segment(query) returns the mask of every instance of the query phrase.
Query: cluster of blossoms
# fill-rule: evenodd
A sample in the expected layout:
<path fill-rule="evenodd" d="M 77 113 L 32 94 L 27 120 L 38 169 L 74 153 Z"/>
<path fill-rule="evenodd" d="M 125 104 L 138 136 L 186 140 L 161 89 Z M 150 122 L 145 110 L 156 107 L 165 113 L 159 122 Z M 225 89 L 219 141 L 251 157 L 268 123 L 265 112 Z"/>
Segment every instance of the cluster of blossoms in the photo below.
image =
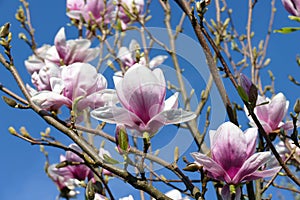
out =
<path fill-rule="evenodd" d="M 102 74 L 98 73 L 95 67 L 89 63 L 99 55 L 99 48 L 91 48 L 91 41 L 87 39 L 66 40 L 65 29 L 61 28 L 56 35 L 53 46 L 45 45 L 35 50 L 34 54 L 25 61 L 25 65 L 31 76 L 32 83 L 36 88 L 27 87 L 32 97 L 32 101 L 43 109 L 50 111 L 58 111 L 63 105 L 76 113 L 77 121 L 81 120 L 81 112 L 85 109 L 90 108 L 92 118 L 108 123 L 117 124 L 116 131 L 116 141 L 119 153 L 129 152 L 130 145 L 122 146 L 119 143 L 120 134 L 125 133 L 127 129 L 133 130 L 136 136 L 144 137 L 145 132 L 150 137 L 154 136 L 162 126 L 170 124 L 177 124 L 189 121 L 197 117 L 193 112 L 180 109 L 178 105 L 178 91 L 166 99 L 167 88 L 163 72 L 158 66 L 164 62 L 166 56 L 155 56 L 148 64 L 135 39 L 130 43 L 129 48 L 122 46 L 117 55 L 125 70 L 121 72 L 116 72 L 113 78 L 115 89 L 107 89 L 107 80 Z M 257 179 L 272 176 L 282 169 L 276 165 L 274 159 L 269 151 L 256 153 L 257 128 L 251 117 L 247 115 L 253 128 L 249 128 L 244 132 L 238 127 L 230 122 L 223 123 L 216 131 L 210 130 L 211 156 L 196 152 L 191 154 L 196 164 L 202 166 L 208 177 L 218 181 L 223 181 L 227 184 L 222 189 L 223 199 L 231 199 L 230 185 L 235 187 L 237 200 L 241 195 L 240 184 Z M 143 14 L 144 0 L 126 0 L 117 2 L 96 0 L 67 0 L 67 15 L 73 20 L 81 20 L 90 25 L 108 25 L 113 19 L 120 22 L 122 30 L 126 29 L 127 25 Z M 254 106 L 254 111 L 267 134 L 277 133 L 279 129 L 288 130 L 293 128 L 292 122 L 282 122 L 288 110 L 289 103 L 283 94 L 279 93 L 271 99 L 257 95 L 252 83 L 246 80 L 241 84 Z M 78 193 L 75 189 L 80 185 L 82 181 L 93 180 L 93 172 L 83 163 L 83 159 L 70 151 L 60 158 L 60 162 L 66 165 L 58 168 L 56 163 L 48 167 L 48 174 L 58 187 L 62 197 L 69 198 L 75 197 Z M 183 199 L 180 192 L 175 189 L 165 194 L 170 198 L 179 200 Z M 290 152 L 283 143 L 278 143 L 277 148 L 283 159 L 286 154 Z M 104 160 L 104 155 L 111 157 L 110 153 L 100 147 L 99 157 Z M 288 11 L 297 16 L 297 4 L 293 4 L 294 11 L 289 7 Z M 107 199 L 103 195 L 96 193 L 94 200 Z M 75 151 L 80 152 L 80 148 L 76 144 L 68 146 Z M 112 175 L 109 171 L 103 169 L 103 175 Z M 134 200 L 131 195 L 121 199 Z M 285 5 L 290 6 L 289 1 L 283 1 Z M 298 148 L 295 153 L 300 154 Z"/>
<path fill-rule="evenodd" d="M 144 8 L 144 0 L 134 0 L 110 1 L 91 0 L 87 1 L 81 0 L 67 0 L 67 16 L 72 19 L 79 20 L 83 19 L 86 24 L 91 25 L 102 26 L 102 24 L 106 25 L 114 21 L 119 21 L 122 30 L 126 29 L 128 24 L 134 21 L 142 15 Z M 115 3 L 118 6 L 114 6 Z"/>
<path fill-rule="evenodd" d="M 53 111 L 57 110 L 63 105 L 67 106 L 69 109 L 74 110 L 79 114 L 83 110 L 88 107 L 93 109 L 114 101 L 114 92 L 106 89 L 107 87 L 107 83 L 106 79 L 102 74 L 98 73 L 95 67 L 88 63 L 90 61 L 94 59 L 99 55 L 99 48 L 90 48 L 91 44 L 90 40 L 84 39 L 66 40 L 64 28 L 61 28 L 55 37 L 54 46 L 45 45 L 34 52 L 37 53 L 24 62 L 28 71 L 31 75 L 32 83 L 35 85 L 36 89 L 27 86 L 32 96 L 32 101 L 44 109 Z"/>

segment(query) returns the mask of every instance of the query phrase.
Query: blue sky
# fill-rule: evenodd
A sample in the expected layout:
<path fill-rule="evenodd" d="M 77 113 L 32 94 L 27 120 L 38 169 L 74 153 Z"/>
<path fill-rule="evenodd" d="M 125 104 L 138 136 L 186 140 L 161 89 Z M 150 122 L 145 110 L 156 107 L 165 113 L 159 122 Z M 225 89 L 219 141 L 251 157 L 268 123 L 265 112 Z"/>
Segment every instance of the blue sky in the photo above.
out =
<path fill-rule="evenodd" d="M 47 126 L 38 116 L 29 110 L 18 110 L 8 107 L 0 100 L 0 156 L 1 160 L 0 169 L 0 200 L 14 199 L 31 200 L 36 199 L 53 200 L 58 193 L 56 187 L 46 175 L 43 170 L 45 159 L 38 146 L 32 146 L 26 142 L 12 136 L 8 133 L 7 128 L 13 125 L 17 130 L 22 126 L 26 126 L 27 130 L 34 136 L 38 136 L 40 131 L 44 131 Z M 276 34 L 272 34 L 267 56 L 271 58 L 271 63 L 267 69 L 261 70 L 264 78 L 263 83 L 268 82 L 267 73 L 268 69 L 272 70 L 276 79 L 275 87 L 277 92 L 283 92 L 287 97 L 292 105 L 299 96 L 299 88 L 287 80 L 288 75 L 292 74 L 295 78 L 299 77 L 299 68 L 295 61 L 296 56 L 299 52 L 299 31 L 288 35 Z M 53 0 L 51 1 L 30 1 L 32 23 L 36 31 L 36 40 L 39 46 L 46 43 L 53 44 L 54 37 L 60 27 L 67 26 L 68 20 L 65 14 L 65 1 L 61 0 Z M 4 0 L 0 0 L 0 25 L 10 21 L 13 34 L 12 51 L 16 66 L 23 78 L 24 82 L 30 83 L 30 78 L 23 64 L 25 59 L 32 54 L 31 51 L 24 42 L 18 39 L 18 33 L 23 32 L 19 24 L 14 18 L 15 13 L 20 4 L 19 1 Z M 269 1 L 258 1 L 257 8 L 254 12 L 253 30 L 256 34 L 253 41 L 254 46 L 258 43 L 261 35 L 266 33 L 269 15 Z M 237 29 L 243 31 L 246 26 L 246 19 L 247 1 L 232 0 L 233 13 Z M 275 29 L 290 25 L 297 26 L 297 22 L 291 22 L 288 18 L 288 14 L 283 8 L 280 1 L 276 1 L 276 6 L 277 10 L 274 25 Z M 0 83 L 19 94 L 21 94 L 13 80 L 12 77 L 4 67 L 0 67 Z M 155 10 L 156 2 L 152 7 L 152 15 L 158 20 L 148 25 L 152 26 L 163 27 L 163 14 Z M 113 180 L 112 185 L 117 197 L 129 195 L 129 190 L 120 189 L 119 185 L 124 185 L 121 181 Z M 59 154 L 64 152 L 51 148 L 47 148 L 50 153 L 50 160 L 57 163 Z M 71 141 L 52 128 L 52 134 L 58 139 L 67 144 Z M 194 38 L 194 35 L 190 27 L 186 25 L 184 28 L 185 33 Z M 74 28 L 67 28 L 67 37 L 71 39 L 74 35 Z M 237 101 L 237 94 L 234 92 L 230 92 L 230 96 Z M 212 9 L 207 12 L 208 16 L 214 17 Z M 229 83 L 225 85 L 230 91 L 232 87 Z M 181 13 L 174 13 L 174 17 L 177 18 Z M 168 191 L 166 187 L 159 186 L 164 191 Z M 203 81 L 199 83 L 199 87 L 203 86 Z M 190 151 L 196 150 L 191 147 Z M 130 185 L 125 187 L 130 189 Z M 272 195 L 276 197 L 276 192 Z M 138 200 L 138 195 L 134 194 Z"/>

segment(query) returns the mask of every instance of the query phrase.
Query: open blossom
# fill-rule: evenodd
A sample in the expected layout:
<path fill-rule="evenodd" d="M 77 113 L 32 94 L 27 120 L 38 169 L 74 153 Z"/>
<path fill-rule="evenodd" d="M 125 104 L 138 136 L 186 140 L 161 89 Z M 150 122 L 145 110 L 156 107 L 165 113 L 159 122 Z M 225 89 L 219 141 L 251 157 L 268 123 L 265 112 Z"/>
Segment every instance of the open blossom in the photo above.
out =
<path fill-rule="evenodd" d="M 298 0 L 281 0 L 283 5 L 288 12 L 292 15 L 300 17 L 300 1 Z"/>
<path fill-rule="evenodd" d="M 249 128 L 243 134 L 242 130 L 231 122 L 225 122 L 215 131 L 210 131 L 211 157 L 197 152 L 191 153 L 197 164 L 201 165 L 209 177 L 217 180 L 224 181 L 229 185 L 236 185 L 240 183 L 257 179 L 271 176 L 278 172 L 280 168 L 274 168 L 262 171 L 257 170 L 271 158 L 271 152 L 264 152 L 254 153 L 256 149 L 257 128 Z M 225 194 L 228 188 L 225 186 L 223 193 Z"/>
<path fill-rule="evenodd" d="M 38 105 L 42 108 L 48 110 L 55 110 L 59 109 L 62 105 L 66 105 L 70 109 L 76 104 L 76 110 L 79 112 L 88 107 L 94 109 L 98 107 L 103 106 L 112 100 L 113 101 L 114 92 L 110 90 L 106 90 L 107 82 L 105 78 L 102 74 L 97 73 L 96 69 L 91 65 L 87 63 L 75 63 L 68 66 L 64 66 L 60 68 L 61 72 L 59 77 L 54 77 L 50 78 L 51 86 L 51 91 L 42 91 L 33 96 L 32 99 L 33 102 Z"/>
<path fill-rule="evenodd" d="M 76 62 L 87 62 L 91 61 L 97 57 L 99 53 L 99 48 L 90 48 L 91 44 L 91 41 L 87 39 L 66 40 L 66 37 L 64 28 L 61 28 L 56 35 L 54 42 L 55 46 L 52 46 L 47 52 L 46 59 L 58 65 L 69 65 Z"/>
<path fill-rule="evenodd" d="M 84 181 L 86 178 L 91 179 L 93 176 L 92 172 L 88 167 L 83 164 L 75 165 L 68 165 L 64 167 L 58 168 L 56 168 L 56 164 L 50 165 L 48 169 L 48 173 L 50 177 L 56 184 L 62 193 L 67 191 L 67 194 L 60 194 L 62 195 L 66 195 L 69 197 L 73 197 L 77 195 L 78 193 L 75 189 L 78 185 L 80 181 Z M 62 155 L 60 157 L 60 162 L 66 161 L 73 162 L 83 162 L 83 161 L 79 156 L 72 152 L 68 151 L 67 151 L 65 155 L 66 156 Z M 81 150 L 76 144 L 72 144 L 68 146 L 78 152 L 81 152 Z"/>
<path fill-rule="evenodd" d="M 125 30 L 127 26 L 127 24 L 131 22 L 131 14 L 134 18 L 136 14 L 138 15 L 142 15 L 144 8 L 144 0 L 121 0 L 121 5 L 117 7 L 116 13 L 117 13 L 119 18 L 121 22 L 122 29 Z"/>
<path fill-rule="evenodd" d="M 79 20 L 82 16 L 86 23 L 88 23 L 95 24 L 95 23 L 99 24 L 103 22 L 106 24 L 110 23 L 111 19 L 111 14 L 113 10 L 113 6 L 112 1 L 96 0 L 88 0 L 84 2 L 83 0 L 67 0 L 67 7 L 68 9 L 67 16 L 73 19 L 75 19 Z M 104 14 L 104 18 L 103 20 L 103 16 Z"/>
<path fill-rule="evenodd" d="M 254 109 L 254 112 L 262 125 L 264 129 L 267 133 L 271 133 L 283 127 L 286 131 L 287 130 L 293 127 L 291 122 L 289 122 L 285 124 L 282 122 L 284 118 L 286 115 L 289 104 L 285 97 L 282 93 L 279 93 L 276 95 L 271 99 L 265 97 L 259 96 L 258 95 L 257 101 L 257 105 Z M 246 107 L 245 110 L 250 121 L 250 126 L 255 126 L 255 123 L 254 123 L 252 118 L 248 114 Z M 259 104 L 265 103 L 268 102 L 267 104 L 261 105 Z"/>
<path fill-rule="evenodd" d="M 136 55 L 136 51 L 139 50 L 140 50 L 140 46 L 136 40 L 132 40 L 129 45 L 129 48 L 128 48 L 124 46 L 120 47 L 117 57 L 120 59 L 123 65 L 123 66 L 128 68 L 132 66 L 137 63 L 141 64 L 142 65 L 146 65 L 146 62 L 144 57 L 142 55 L 139 59 L 139 61 L 137 60 Z M 150 68 L 152 69 L 158 66 L 163 63 L 166 58 L 167 60 L 167 56 L 163 55 L 159 55 L 150 60 L 149 65 Z"/>
<path fill-rule="evenodd" d="M 142 133 L 147 132 L 152 136 L 164 125 L 171 124 L 175 124 L 188 121 L 196 117 L 196 115 L 192 112 L 182 110 L 177 108 L 178 106 L 178 93 L 176 93 L 166 100 L 165 101 L 166 91 L 166 85 L 164 76 L 162 70 L 158 68 L 152 71 L 151 69 L 139 64 L 135 64 L 134 66 L 130 67 L 123 77 L 114 77 L 117 95 L 122 107 L 110 106 L 99 108 L 91 112 L 92 117 L 110 123 L 123 124 L 128 128 L 136 130 L 140 136 Z"/>

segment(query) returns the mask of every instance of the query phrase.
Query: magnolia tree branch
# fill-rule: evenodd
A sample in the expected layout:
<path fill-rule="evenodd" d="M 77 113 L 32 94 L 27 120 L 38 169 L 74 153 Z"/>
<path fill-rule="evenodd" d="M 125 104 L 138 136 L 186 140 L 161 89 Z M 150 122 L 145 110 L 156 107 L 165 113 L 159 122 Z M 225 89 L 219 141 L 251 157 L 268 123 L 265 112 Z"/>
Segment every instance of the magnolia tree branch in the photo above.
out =
<path fill-rule="evenodd" d="M 234 114 L 231 104 L 223 83 L 220 77 L 219 72 L 217 68 L 211 51 L 206 41 L 202 32 L 201 27 L 193 13 L 193 12 L 188 3 L 184 0 L 175 0 L 175 1 L 185 13 L 188 17 L 199 42 L 203 49 L 207 62 L 209 69 L 213 77 L 213 79 L 218 89 L 225 106 L 229 118 L 231 122 L 237 124 L 237 120 Z"/>
<path fill-rule="evenodd" d="M 33 111 L 40 115 L 46 122 L 68 136 L 70 138 L 87 154 L 87 156 L 91 158 L 91 164 L 95 164 L 119 176 L 125 180 L 130 184 L 137 189 L 141 189 L 143 190 L 153 197 L 157 199 L 163 199 L 172 200 L 154 187 L 148 184 L 148 182 L 144 180 L 141 180 L 135 177 L 128 172 L 111 165 L 104 163 L 99 156 L 89 144 L 84 140 L 75 132 L 67 127 L 52 116 L 46 111 L 41 109 L 37 106 L 31 101 L 31 97 L 26 88 L 23 82 L 16 69 L 13 65 L 7 63 L 3 56 L 1 54 L 0 58 L 0 62 L 10 71 L 22 92 L 26 98 L 29 104 Z"/>

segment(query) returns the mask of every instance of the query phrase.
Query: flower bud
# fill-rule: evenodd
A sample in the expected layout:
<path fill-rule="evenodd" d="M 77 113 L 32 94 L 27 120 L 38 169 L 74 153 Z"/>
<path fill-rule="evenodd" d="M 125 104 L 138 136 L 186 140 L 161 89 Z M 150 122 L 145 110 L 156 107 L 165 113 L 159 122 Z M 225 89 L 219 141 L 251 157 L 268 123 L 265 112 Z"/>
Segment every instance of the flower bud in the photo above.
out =
<path fill-rule="evenodd" d="M 254 85 L 248 77 L 243 74 L 240 74 L 240 80 L 239 78 L 240 85 L 243 89 L 244 90 L 248 97 L 248 102 L 253 106 L 257 105 L 256 104 L 258 93 L 256 86 Z"/>
<path fill-rule="evenodd" d="M 297 99 L 294 105 L 294 112 L 296 113 L 300 113 L 300 99 Z"/>
<path fill-rule="evenodd" d="M 120 154 L 128 153 L 130 148 L 130 146 L 128 140 L 128 133 L 127 135 L 126 129 L 124 125 L 118 124 L 116 127 L 115 135 L 116 143 L 118 150 Z"/>
<path fill-rule="evenodd" d="M 1 38 L 5 38 L 9 35 L 10 31 L 9 28 L 10 30 L 10 23 L 8 23 L 4 24 L 4 25 L 0 27 L 0 36 Z"/>

